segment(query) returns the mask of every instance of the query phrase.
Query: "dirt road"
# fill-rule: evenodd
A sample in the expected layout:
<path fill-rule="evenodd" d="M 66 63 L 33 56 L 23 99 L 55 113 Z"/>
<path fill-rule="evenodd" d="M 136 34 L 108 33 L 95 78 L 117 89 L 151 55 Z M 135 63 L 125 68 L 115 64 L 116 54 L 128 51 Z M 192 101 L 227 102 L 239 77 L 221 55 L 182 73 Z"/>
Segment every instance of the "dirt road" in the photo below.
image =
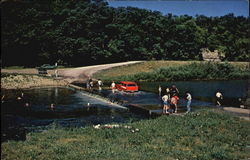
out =
<path fill-rule="evenodd" d="M 58 73 L 59 77 L 61 77 L 66 80 L 70 83 L 77 81 L 78 82 L 86 82 L 86 80 L 90 77 L 92 77 L 94 73 L 101 70 L 119 66 L 132 64 L 144 62 L 142 61 L 129 61 L 131 62 L 126 62 L 107 64 L 97 65 L 81 67 L 76 68 L 72 68 L 58 69 Z M 1 72 L 4 73 L 11 73 L 28 74 L 37 74 L 37 70 L 33 68 L 29 68 L 31 69 L 2 69 Z M 55 70 L 48 70 L 48 74 L 51 75 L 55 75 Z"/>
<path fill-rule="evenodd" d="M 60 69 L 58 70 L 58 74 L 61 78 L 62 77 L 70 83 L 74 81 L 82 82 L 86 82 L 86 80 L 90 77 L 92 77 L 94 73 L 98 72 L 98 71 L 110 68 L 119 66 L 133 64 L 137 63 L 141 63 L 143 61 L 132 61 L 128 62 L 115 63 L 109 64 L 97 65 L 91 66 L 81 67 L 69 69 Z"/>
<path fill-rule="evenodd" d="M 223 107 L 222 110 L 233 114 L 234 115 L 246 120 L 250 120 L 250 109 L 246 109 L 231 107 Z"/>

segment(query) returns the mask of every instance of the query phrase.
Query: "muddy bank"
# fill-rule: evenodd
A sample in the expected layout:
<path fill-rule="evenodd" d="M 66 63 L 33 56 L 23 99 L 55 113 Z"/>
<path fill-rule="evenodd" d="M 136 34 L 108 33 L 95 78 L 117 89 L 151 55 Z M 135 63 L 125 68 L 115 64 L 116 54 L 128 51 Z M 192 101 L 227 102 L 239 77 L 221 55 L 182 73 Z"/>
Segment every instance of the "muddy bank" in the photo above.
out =
<path fill-rule="evenodd" d="M 68 82 L 59 79 L 55 79 L 51 77 L 46 77 L 34 75 L 25 75 L 7 74 L 2 74 L 1 81 L 1 89 L 20 89 L 36 87 L 53 86 L 64 86 L 68 85 Z"/>

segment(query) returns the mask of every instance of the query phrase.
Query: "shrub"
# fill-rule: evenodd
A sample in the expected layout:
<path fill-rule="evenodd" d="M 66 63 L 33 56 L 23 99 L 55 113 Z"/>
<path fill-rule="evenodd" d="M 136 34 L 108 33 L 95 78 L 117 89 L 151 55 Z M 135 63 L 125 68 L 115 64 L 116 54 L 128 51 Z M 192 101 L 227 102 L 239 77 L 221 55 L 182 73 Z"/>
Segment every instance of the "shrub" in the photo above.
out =
<path fill-rule="evenodd" d="M 130 80 L 137 81 L 141 80 L 150 81 L 155 81 L 174 80 L 211 80 L 215 79 L 216 80 L 221 79 L 219 80 L 240 79 L 247 79 L 249 76 L 249 69 L 247 68 L 243 69 L 232 65 L 228 63 L 216 63 L 206 62 L 204 63 L 193 63 L 180 66 L 165 67 L 157 69 L 151 72 L 145 72 L 132 75 L 126 76 L 117 77 L 117 80 Z"/>

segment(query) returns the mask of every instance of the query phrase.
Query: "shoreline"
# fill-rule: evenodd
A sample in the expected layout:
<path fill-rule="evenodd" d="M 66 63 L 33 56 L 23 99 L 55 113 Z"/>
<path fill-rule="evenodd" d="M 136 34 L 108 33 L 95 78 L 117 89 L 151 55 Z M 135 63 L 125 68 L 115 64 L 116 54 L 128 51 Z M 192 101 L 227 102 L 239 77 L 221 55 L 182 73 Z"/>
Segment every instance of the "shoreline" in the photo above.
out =
<path fill-rule="evenodd" d="M 61 156 L 60 159 L 68 159 L 68 157 L 84 157 L 84 159 L 93 159 L 93 154 L 95 158 L 112 159 L 122 159 L 122 157 L 127 156 L 131 159 L 145 159 L 145 153 L 149 153 L 153 151 L 157 153 L 150 156 L 149 159 L 161 159 L 166 156 L 165 151 L 167 147 L 174 158 L 187 159 L 191 159 L 197 155 L 202 155 L 198 158 L 203 159 L 205 158 L 214 159 L 213 155 L 218 155 L 217 149 L 222 149 L 223 159 L 245 159 L 249 155 L 246 149 L 247 145 L 246 140 L 248 135 L 247 132 L 249 128 L 249 121 L 236 119 L 227 114 L 211 110 L 205 110 L 188 114 L 181 116 L 163 116 L 153 119 L 143 121 L 124 123 L 126 124 L 112 124 L 89 126 L 82 128 L 69 129 L 53 128 L 43 132 L 33 133 L 26 134 L 26 141 L 10 141 L 2 143 L 2 153 L 5 159 L 32 159 L 31 154 L 38 159 L 55 159 Z M 125 146 L 128 154 L 118 154 L 123 152 Z M 190 153 L 184 155 L 188 146 Z M 220 147 L 213 150 L 214 146 L 218 146 Z M 110 150 L 115 151 L 110 155 Z M 227 145 L 234 142 L 234 145 Z M 178 146 L 178 148 L 173 148 L 173 146 Z M 181 155 L 179 150 L 183 151 Z M 89 151 L 87 152 L 80 152 L 82 151 Z"/>

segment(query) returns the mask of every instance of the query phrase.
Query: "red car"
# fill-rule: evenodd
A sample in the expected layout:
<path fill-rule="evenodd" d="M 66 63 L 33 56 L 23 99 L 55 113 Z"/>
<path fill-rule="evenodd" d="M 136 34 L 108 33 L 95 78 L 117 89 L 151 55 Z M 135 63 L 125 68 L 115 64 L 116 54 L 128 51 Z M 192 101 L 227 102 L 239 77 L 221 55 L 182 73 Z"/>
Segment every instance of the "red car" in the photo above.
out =
<path fill-rule="evenodd" d="M 135 82 L 127 81 L 121 81 L 120 84 L 116 84 L 116 88 L 120 91 L 124 91 L 131 92 L 138 91 L 138 86 Z"/>

